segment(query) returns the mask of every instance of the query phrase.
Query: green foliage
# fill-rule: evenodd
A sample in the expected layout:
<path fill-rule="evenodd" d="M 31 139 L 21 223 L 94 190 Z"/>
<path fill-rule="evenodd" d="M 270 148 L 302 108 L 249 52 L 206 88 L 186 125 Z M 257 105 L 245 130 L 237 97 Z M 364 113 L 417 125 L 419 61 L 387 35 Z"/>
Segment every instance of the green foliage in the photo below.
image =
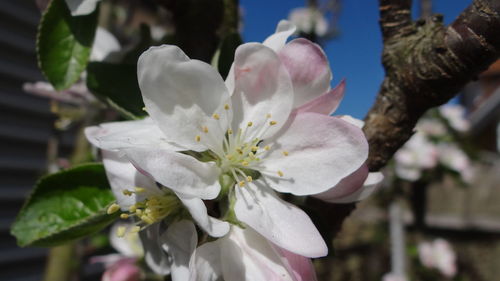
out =
<path fill-rule="evenodd" d="M 39 26 L 37 44 L 37 53 L 39 65 L 43 73 L 56 90 L 62 90 L 68 88 L 79 79 L 88 62 L 97 27 L 98 13 L 98 9 L 89 15 L 72 17 L 68 8 L 64 0 L 52 0 L 49 6 L 43 16 Z"/>
<path fill-rule="evenodd" d="M 237 47 L 243 43 L 241 37 L 239 33 L 231 33 L 223 39 L 212 60 L 212 65 L 217 68 L 219 72 L 224 79 L 226 78 L 230 70 L 232 64 L 234 60 L 235 51 Z"/>
<path fill-rule="evenodd" d="M 36 185 L 32 194 L 27 200 L 18 215 L 11 229 L 11 233 L 16 237 L 19 246 L 40 246 L 45 247 L 59 245 L 97 232 L 115 220 L 120 212 L 110 215 L 106 213 L 108 207 L 115 200 L 108 183 L 103 165 L 94 163 L 92 164 L 85 164 L 41 178 Z"/>
<path fill-rule="evenodd" d="M 144 105 L 138 83 L 137 78 L 137 66 L 133 64 L 118 64 L 99 62 L 93 62 L 88 65 L 87 72 L 87 86 L 90 91 L 107 102 L 121 113 L 125 118 L 132 119 L 137 119 L 147 114 L 143 109 Z"/>

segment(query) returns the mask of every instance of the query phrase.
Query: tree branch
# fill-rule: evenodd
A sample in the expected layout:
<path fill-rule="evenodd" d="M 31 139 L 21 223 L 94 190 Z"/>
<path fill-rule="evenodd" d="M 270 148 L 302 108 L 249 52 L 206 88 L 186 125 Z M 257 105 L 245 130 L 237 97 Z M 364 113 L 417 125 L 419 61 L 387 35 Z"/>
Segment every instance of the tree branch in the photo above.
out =
<path fill-rule="evenodd" d="M 386 74 L 375 103 L 366 116 L 364 130 L 370 146 L 368 165 L 371 171 L 378 171 L 387 164 L 394 154 L 411 136 L 417 121 L 428 109 L 443 104 L 453 97 L 464 85 L 476 77 L 500 56 L 500 45 L 500 0 L 476 0 L 447 28 L 442 23 L 442 16 L 437 15 L 424 21 L 412 22 L 409 8 L 412 2 L 408 0 L 380 0 L 381 25 L 384 41 L 384 49 L 382 59 Z M 319 214 L 331 214 L 326 232 L 336 237 L 344 220 L 355 208 L 355 204 L 329 204 L 313 198 L 308 198 L 306 203 Z"/>

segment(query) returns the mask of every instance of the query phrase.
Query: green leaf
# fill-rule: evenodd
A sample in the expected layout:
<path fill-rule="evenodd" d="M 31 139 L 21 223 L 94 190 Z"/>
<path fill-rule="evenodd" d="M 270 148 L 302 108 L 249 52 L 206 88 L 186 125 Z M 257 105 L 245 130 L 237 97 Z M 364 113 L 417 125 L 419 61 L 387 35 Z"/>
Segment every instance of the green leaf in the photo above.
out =
<path fill-rule="evenodd" d="M 217 67 L 218 71 L 225 80 L 230 70 L 232 64 L 234 60 L 235 51 L 237 47 L 243 43 L 241 37 L 239 33 L 231 33 L 223 39 L 221 43 L 212 60 L 212 64 Z"/>
<path fill-rule="evenodd" d="M 52 0 L 42 18 L 39 26 L 37 42 L 37 53 L 39 65 L 43 73 L 56 90 L 62 90 L 68 88 L 79 79 L 82 72 L 84 71 L 89 59 L 97 25 L 98 17 L 98 9 L 89 15 L 72 17 L 68 8 L 64 0 Z"/>
<path fill-rule="evenodd" d="M 108 183 L 103 165 L 95 163 L 91 164 L 85 164 L 41 178 L 36 185 L 32 193 L 23 206 L 11 228 L 11 232 L 17 239 L 18 245 L 22 247 L 29 246 L 38 246 L 47 247 L 59 245 L 97 232 L 115 220 L 120 212 L 111 215 L 107 215 L 107 209 L 115 200 Z"/>
<path fill-rule="evenodd" d="M 91 62 L 87 68 L 87 86 L 90 91 L 100 98 L 103 99 L 120 112 L 126 118 L 131 119 L 135 119 L 146 115 L 142 98 L 137 79 L 137 69 L 136 65 L 130 64 L 116 64 L 100 62 Z"/>

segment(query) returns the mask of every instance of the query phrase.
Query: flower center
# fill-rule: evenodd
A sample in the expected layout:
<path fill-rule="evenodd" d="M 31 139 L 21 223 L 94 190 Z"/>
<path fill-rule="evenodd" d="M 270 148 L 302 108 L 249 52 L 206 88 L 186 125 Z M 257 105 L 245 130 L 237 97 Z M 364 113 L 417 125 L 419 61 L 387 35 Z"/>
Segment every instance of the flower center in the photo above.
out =
<path fill-rule="evenodd" d="M 119 218 L 126 219 L 134 216 L 137 220 L 136 225 L 128 230 L 132 232 L 137 232 L 144 229 L 152 224 L 162 220 L 168 216 L 177 214 L 182 208 L 182 204 L 174 193 L 167 191 L 162 191 L 162 193 L 147 196 L 143 201 L 138 202 L 131 206 L 128 211 L 121 214 Z M 124 189 L 123 194 L 130 197 L 133 194 L 139 194 L 145 192 L 145 189 L 137 186 L 133 191 Z M 118 210 L 117 205 L 113 204 L 108 209 L 108 213 L 112 213 Z M 126 233 L 127 229 L 118 229 L 117 235 L 121 237 Z"/>

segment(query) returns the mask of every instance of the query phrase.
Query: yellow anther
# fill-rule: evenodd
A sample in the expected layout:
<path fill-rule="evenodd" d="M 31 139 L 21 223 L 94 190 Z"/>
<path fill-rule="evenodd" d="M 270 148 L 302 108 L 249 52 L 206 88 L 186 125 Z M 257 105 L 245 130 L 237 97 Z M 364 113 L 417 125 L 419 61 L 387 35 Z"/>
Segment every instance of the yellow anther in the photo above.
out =
<path fill-rule="evenodd" d="M 147 112 L 147 111 L 146 107 L 143 107 L 142 110 L 146 112 Z"/>
<path fill-rule="evenodd" d="M 204 126 L 203 129 L 203 130 L 204 133 L 208 133 L 209 129 L 208 131 L 208 127 Z"/>
<path fill-rule="evenodd" d="M 248 155 L 251 159 L 252 158 L 256 155 L 252 152 L 249 152 Z"/>
<path fill-rule="evenodd" d="M 275 120 L 271 121 L 270 120 L 269 125 L 271 125 L 272 126 L 277 124 L 277 121 L 273 121 Z"/>
<path fill-rule="evenodd" d="M 256 146 L 252 146 L 251 148 L 252 152 L 256 152 L 258 149 L 258 147 Z"/>
<path fill-rule="evenodd" d="M 220 118 L 219 114 L 215 113 L 211 116 L 215 119 L 217 120 L 221 119 Z"/>
<path fill-rule="evenodd" d="M 136 212 L 137 208 L 137 206 L 133 205 L 129 207 L 129 212 L 134 213 Z"/>
<path fill-rule="evenodd" d="M 288 151 L 284 151 L 281 153 L 285 156 L 288 156 L 289 154 L 289 152 Z"/>
<path fill-rule="evenodd" d="M 284 177 L 282 176 L 284 175 L 282 171 L 278 170 L 277 172 L 280 177 Z"/>
<path fill-rule="evenodd" d="M 269 151 L 270 150 L 270 146 L 268 145 L 267 144 L 264 148 L 264 150 Z"/>
<path fill-rule="evenodd" d="M 123 194 L 127 196 L 131 196 L 133 194 L 132 191 L 131 191 L 127 189 L 126 189 L 122 191 Z"/>
<path fill-rule="evenodd" d="M 196 141 L 199 142 L 201 141 L 201 136 L 197 135 L 195 138 Z"/>
<path fill-rule="evenodd" d="M 271 118 L 273 116 L 270 114 L 266 114 L 266 118 Z"/>
<path fill-rule="evenodd" d="M 135 226 L 131 228 L 130 231 L 132 233 L 137 233 L 142 229 L 138 226 Z"/>
<path fill-rule="evenodd" d="M 227 155 L 226 156 L 227 161 L 228 160 L 232 160 L 233 159 L 233 155 L 231 154 Z"/>
<path fill-rule="evenodd" d="M 242 164 L 244 166 L 248 166 L 249 164 L 249 162 L 247 161 L 242 161 L 241 165 Z"/>
<path fill-rule="evenodd" d="M 247 123 L 247 126 L 250 127 L 253 125 L 253 121 L 252 123 L 251 121 Z"/>
<path fill-rule="evenodd" d="M 136 187 L 134 188 L 136 193 L 141 193 L 146 191 L 146 189 L 142 187 Z"/>
<path fill-rule="evenodd" d="M 228 129 L 227 133 L 230 135 L 233 134 L 233 130 L 232 129 Z"/>
<path fill-rule="evenodd" d="M 240 148 L 236 148 L 236 150 L 239 154 L 243 154 L 243 152 Z"/>
<path fill-rule="evenodd" d="M 245 181 L 241 181 L 237 184 L 241 187 L 245 186 Z"/>
<path fill-rule="evenodd" d="M 124 236 L 126 232 L 126 228 L 124 226 L 120 226 L 117 228 L 116 235 L 119 237 L 124 237 Z"/>
<path fill-rule="evenodd" d="M 247 182 L 252 182 L 253 178 L 251 176 L 247 176 L 246 180 L 247 178 Z"/>
<path fill-rule="evenodd" d="M 118 204 L 114 203 L 112 204 L 108 207 L 107 212 L 108 215 L 112 214 L 116 212 L 120 209 L 120 206 Z"/>
<path fill-rule="evenodd" d="M 123 219 L 128 219 L 129 217 L 129 215 L 124 213 L 120 215 L 120 218 Z"/>
<path fill-rule="evenodd" d="M 136 209 L 135 212 L 136 215 L 140 217 L 141 215 L 142 217 L 143 211 L 142 209 L 141 209 Z"/>
<path fill-rule="evenodd" d="M 148 224 L 153 224 L 155 222 L 151 217 L 147 216 L 141 216 L 141 220 L 142 220 Z"/>
<path fill-rule="evenodd" d="M 224 107 L 225 110 L 229 110 L 230 108 L 231 107 L 227 104 L 225 104 Z"/>

